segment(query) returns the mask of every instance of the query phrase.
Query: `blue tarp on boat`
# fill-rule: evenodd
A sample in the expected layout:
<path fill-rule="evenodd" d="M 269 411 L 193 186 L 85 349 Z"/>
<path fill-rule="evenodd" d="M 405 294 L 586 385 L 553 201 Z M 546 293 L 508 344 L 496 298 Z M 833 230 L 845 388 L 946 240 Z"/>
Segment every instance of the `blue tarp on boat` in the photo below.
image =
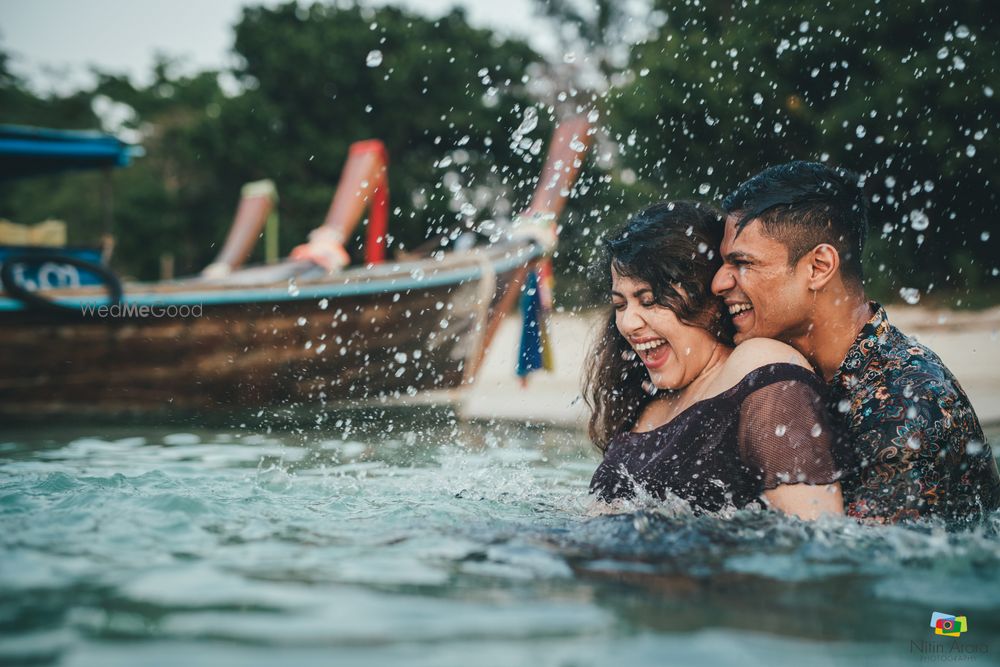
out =
<path fill-rule="evenodd" d="M 111 135 L 95 131 L 81 131 L 59 130 L 11 125 L 0 125 L 0 181 L 52 173 L 68 170 L 122 167 L 128 165 L 132 158 L 142 154 L 142 149 L 128 144 Z"/>

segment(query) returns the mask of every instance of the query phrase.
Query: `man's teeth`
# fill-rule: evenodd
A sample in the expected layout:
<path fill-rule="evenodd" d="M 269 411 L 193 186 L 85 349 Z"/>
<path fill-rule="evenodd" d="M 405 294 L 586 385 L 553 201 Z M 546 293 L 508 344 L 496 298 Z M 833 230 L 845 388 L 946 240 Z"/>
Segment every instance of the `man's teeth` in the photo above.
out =
<path fill-rule="evenodd" d="M 639 344 L 633 346 L 635 351 L 640 352 L 650 350 L 663 345 L 666 341 L 662 339 L 657 340 Z"/>
<path fill-rule="evenodd" d="M 753 309 L 752 304 L 746 303 L 740 304 L 734 304 L 729 306 L 728 310 L 730 315 L 735 315 Z"/>

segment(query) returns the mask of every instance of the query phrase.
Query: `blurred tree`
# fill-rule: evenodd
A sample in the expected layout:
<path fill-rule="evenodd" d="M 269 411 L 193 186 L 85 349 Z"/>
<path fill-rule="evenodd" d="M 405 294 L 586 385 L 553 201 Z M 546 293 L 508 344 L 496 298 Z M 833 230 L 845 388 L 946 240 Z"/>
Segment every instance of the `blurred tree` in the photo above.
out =
<path fill-rule="evenodd" d="M 991 4 L 969 0 L 926 0 L 919 5 L 892 0 L 870 5 L 781 5 L 723 0 L 578 3 L 552 0 L 539 3 L 569 53 L 542 67 L 528 46 L 471 28 L 459 10 L 435 21 L 394 8 L 283 5 L 247 8 L 235 30 L 236 69 L 222 77 L 211 71 L 181 77 L 170 60 L 160 59 L 149 85 L 137 86 L 125 78 L 100 73 L 95 88 L 63 97 L 35 95 L 11 71 L 0 52 L 0 121 L 82 128 L 117 115 L 120 127 L 141 133 L 148 156 L 115 175 L 119 246 L 115 265 L 134 276 L 155 277 L 160 252 L 173 252 L 181 272 L 196 271 L 212 258 L 232 216 L 241 183 L 263 177 L 275 178 L 281 194 L 282 250 L 286 252 L 323 219 L 350 142 L 376 136 L 388 144 L 394 247 L 411 248 L 429 238 L 518 211 L 530 197 L 553 121 L 564 112 L 595 113 L 602 131 L 566 215 L 556 269 L 569 278 L 562 287 L 589 299 L 604 297 L 588 270 L 603 232 L 644 204 L 667 197 L 717 199 L 766 165 L 804 157 L 862 171 L 873 206 L 868 275 L 874 294 L 897 295 L 900 287 L 959 291 L 965 303 L 998 283 L 1000 235 L 991 230 L 1000 176 L 996 98 L 1000 12 Z M 95 238 L 100 227 L 99 176 L 74 174 L 0 186 L 0 214 L 28 223 L 52 216 L 70 219 L 72 239 Z M 540 122 L 530 131 L 522 123 L 533 106 Z"/>
<path fill-rule="evenodd" d="M 351 142 L 368 138 L 382 138 L 390 152 L 391 233 L 395 247 L 410 248 L 437 234 L 449 234 L 491 215 L 504 215 L 526 205 L 543 159 L 534 139 L 546 136 L 552 125 L 544 115 L 537 128 L 512 142 L 511 136 L 532 104 L 524 89 L 527 67 L 538 58 L 525 43 L 500 39 L 489 31 L 473 29 L 457 10 L 436 21 L 389 7 L 377 9 L 291 3 L 273 8 L 249 7 L 235 29 L 236 83 L 223 90 L 215 71 L 179 77 L 168 60 L 157 62 L 150 85 L 139 87 L 123 77 L 100 73 L 95 88 L 67 99 L 33 97 L 3 68 L 0 101 L 16 97 L 20 105 L 0 106 L 0 122 L 23 122 L 64 127 L 96 126 L 90 100 L 124 108 L 122 127 L 140 132 L 148 155 L 116 175 L 117 268 L 144 278 L 155 278 L 160 252 L 173 252 L 181 272 L 194 272 L 210 261 L 222 241 L 243 183 L 263 177 L 275 179 L 281 196 L 282 250 L 287 252 L 323 220 Z M 39 184 L 16 182 L 0 186 L 1 213 L 25 223 L 52 216 L 69 219 L 81 238 L 93 232 L 99 210 L 70 180 L 91 176 L 72 174 Z M 74 104 L 79 97 L 87 113 L 71 119 L 46 116 L 43 124 L 30 106 Z M 49 200 L 24 195 L 42 187 L 53 193 Z"/>
<path fill-rule="evenodd" d="M 675 192 L 719 195 L 767 165 L 794 159 L 816 159 L 853 168 L 867 176 L 866 190 L 873 204 L 868 273 L 873 291 L 890 296 L 902 286 L 931 289 L 933 285 L 969 289 L 970 265 L 996 267 L 996 241 L 981 242 L 988 214 L 995 210 L 1000 174 L 997 152 L 996 105 L 988 88 L 996 73 L 996 49 L 1000 35 L 996 18 L 982 13 L 983 3 L 925 2 L 917 11 L 894 1 L 871 7 L 811 7 L 796 12 L 762 4 L 733 9 L 731 3 L 703 2 L 700 6 L 663 3 L 669 19 L 656 39 L 635 50 L 633 68 L 640 76 L 614 101 L 615 120 L 641 136 L 636 169 Z"/>
<path fill-rule="evenodd" d="M 949 291 L 955 302 L 976 300 L 981 287 L 997 288 L 999 234 L 990 232 L 1000 190 L 998 106 L 993 89 L 999 86 L 1000 11 L 993 4 L 976 1 L 925 0 L 917 6 L 898 0 L 869 4 L 779 4 L 758 2 L 651 0 L 644 11 L 650 32 L 631 47 L 628 65 L 611 76 L 612 87 L 604 97 L 608 136 L 618 144 L 616 175 L 635 175 L 641 196 L 719 199 L 741 181 L 769 165 L 796 159 L 813 159 L 848 167 L 864 174 L 872 206 L 868 277 L 872 292 L 882 297 L 899 298 L 900 287 Z M 592 27 L 578 31 L 596 42 L 594 49 L 605 53 L 625 30 L 605 26 L 605 11 L 591 14 Z M 580 23 L 582 14 L 563 3 L 544 3 L 560 22 Z M 636 12 L 613 15 L 622 23 L 635 22 Z"/>

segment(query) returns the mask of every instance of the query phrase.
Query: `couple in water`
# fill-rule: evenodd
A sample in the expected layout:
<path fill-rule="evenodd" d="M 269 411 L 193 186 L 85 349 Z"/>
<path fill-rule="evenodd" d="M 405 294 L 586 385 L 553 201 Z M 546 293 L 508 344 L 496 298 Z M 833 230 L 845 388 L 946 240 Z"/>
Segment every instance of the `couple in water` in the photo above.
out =
<path fill-rule="evenodd" d="M 587 368 L 585 396 L 591 409 L 589 435 L 605 456 L 590 484 L 600 504 L 617 505 L 623 500 L 680 498 L 697 511 L 716 511 L 758 504 L 811 520 L 828 512 L 881 523 L 935 516 L 951 522 L 973 521 L 1000 505 L 1000 474 L 973 408 L 956 379 L 935 354 L 890 325 L 883 307 L 864 296 L 862 254 L 868 226 L 866 201 L 856 174 L 815 163 L 796 162 L 769 168 L 741 185 L 724 202 L 724 213 L 702 202 L 665 202 L 643 209 L 606 242 L 606 279 L 610 281 L 612 309 Z"/>

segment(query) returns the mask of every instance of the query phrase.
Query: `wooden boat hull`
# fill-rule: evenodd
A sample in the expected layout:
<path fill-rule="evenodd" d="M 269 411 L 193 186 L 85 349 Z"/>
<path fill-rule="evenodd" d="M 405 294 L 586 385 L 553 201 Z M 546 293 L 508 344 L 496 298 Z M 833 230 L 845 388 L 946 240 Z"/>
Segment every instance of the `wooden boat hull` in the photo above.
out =
<path fill-rule="evenodd" d="M 332 276 L 255 284 L 255 268 L 244 271 L 244 279 L 215 285 L 209 281 L 177 281 L 169 284 L 128 286 L 121 309 L 66 315 L 28 309 L 14 300 L 0 298 L 0 414 L 11 418 L 56 415 L 275 410 L 406 400 L 429 390 L 452 389 L 471 383 L 492 333 L 518 293 L 528 269 L 541 255 L 534 245 L 522 241 L 420 260 L 351 270 Z M 56 294 L 61 303 L 90 308 L 101 303 L 97 291 L 78 290 Z"/>

